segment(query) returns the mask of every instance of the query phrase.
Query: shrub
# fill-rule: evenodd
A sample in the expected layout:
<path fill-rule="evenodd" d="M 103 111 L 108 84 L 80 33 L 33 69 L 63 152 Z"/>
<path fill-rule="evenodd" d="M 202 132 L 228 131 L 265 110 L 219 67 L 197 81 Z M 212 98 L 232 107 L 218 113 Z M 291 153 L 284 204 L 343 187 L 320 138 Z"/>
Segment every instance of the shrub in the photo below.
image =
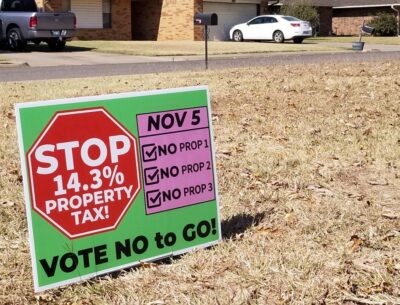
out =
<path fill-rule="evenodd" d="M 312 6 L 310 0 L 292 0 L 287 4 L 282 6 L 281 10 L 281 14 L 286 15 L 288 15 L 296 17 L 302 20 L 309 21 L 314 29 L 319 27 L 319 17 L 318 12 L 316 8 Z"/>
<path fill-rule="evenodd" d="M 382 13 L 372 19 L 368 24 L 370 26 L 374 27 L 376 35 L 385 36 L 392 36 L 396 35 L 397 31 L 397 24 L 395 16 L 392 14 L 386 13 Z"/>

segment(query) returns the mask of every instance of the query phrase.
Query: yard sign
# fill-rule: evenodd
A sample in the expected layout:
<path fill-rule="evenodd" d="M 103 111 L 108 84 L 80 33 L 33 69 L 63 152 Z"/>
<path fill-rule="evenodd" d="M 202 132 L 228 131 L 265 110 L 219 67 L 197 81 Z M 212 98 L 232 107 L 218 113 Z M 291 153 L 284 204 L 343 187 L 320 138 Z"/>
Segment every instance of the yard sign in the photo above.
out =
<path fill-rule="evenodd" d="M 41 291 L 82 280 L 144 262 L 182 253 L 217 243 L 221 237 L 219 213 L 217 201 L 217 188 L 210 108 L 207 86 L 180 89 L 110 95 L 18 104 L 16 108 L 18 132 L 31 251 L 35 291 Z"/>

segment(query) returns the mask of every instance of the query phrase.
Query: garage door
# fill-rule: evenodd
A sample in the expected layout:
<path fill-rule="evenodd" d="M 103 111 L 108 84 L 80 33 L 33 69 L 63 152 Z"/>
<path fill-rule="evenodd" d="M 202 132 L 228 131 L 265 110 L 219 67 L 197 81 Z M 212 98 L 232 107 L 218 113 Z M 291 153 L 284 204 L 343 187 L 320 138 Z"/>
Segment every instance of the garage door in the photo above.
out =
<path fill-rule="evenodd" d="M 103 28 L 103 19 L 102 4 L 102 0 L 71 0 L 71 12 L 75 13 L 77 22 L 76 27 L 79 29 L 89 28 L 92 29 L 98 29 Z"/>
<path fill-rule="evenodd" d="M 209 38 L 211 40 L 229 40 L 229 31 L 231 27 L 237 24 L 245 22 L 257 15 L 257 4 L 228 3 L 218 3 L 204 2 L 203 7 L 203 13 L 216 13 L 218 16 L 218 26 L 209 26 L 210 31 Z"/>

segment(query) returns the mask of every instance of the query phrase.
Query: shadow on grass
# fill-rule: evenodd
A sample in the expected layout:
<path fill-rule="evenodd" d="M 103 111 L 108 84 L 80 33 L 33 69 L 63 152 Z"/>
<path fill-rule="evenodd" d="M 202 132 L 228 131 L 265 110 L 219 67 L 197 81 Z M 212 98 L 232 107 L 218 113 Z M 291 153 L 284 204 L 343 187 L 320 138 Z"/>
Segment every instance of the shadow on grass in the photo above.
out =
<path fill-rule="evenodd" d="M 28 52 L 34 52 L 32 51 L 39 52 L 50 52 L 54 53 L 54 51 L 51 51 L 46 44 L 40 43 L 42 44 L 37 45 L 33 44 L 28 44 L 25 50 L 23 51 Z M 61 52 L 76 52 L 91 51 L 94 49 L 92 48 L 71 46 L 69 46 L 67 41 L 67 43 L 65 47 Z"/>
<path fill-rule="evenodd" d="M 222 240 L 233 238 L 238 234 L 244 233 L 248 229 L 261 223 L 266 216 L 274 212 L 272 208 L 270 211 L 254 214 L 256 215 L 246 214 L 244 213 L 236 215 L 226 220 L 222 221 L 221 226 L 222 230 Z M 153 262 L 139 263 L 138 265 L 119 270 L 102 275 L 97 276 L 84 282 L 80 283 L 80 285 L 85 286 L 91 286 L 97 283 L 101 280 L 107 278 L 115 279 L 121 276 L 126 273 L 134 271 L 139 270 L 143 268 L 155 267 L 159 265 L 169 265 L 181 259 L 186 253 L 174 256 L 168 255 L 161 259 L 157 260 Z M 210 247 L 204 250 L 213 249 Z"/>
<path fill-rule="evenodd" d="M 263 211 L 262 213 L 258 213 L 254 215 L 246 214 L 244 213 L 236 215 L 232 217 L 227 220 L 222 221 L 221 225 L 222 229 L 222 235 L 223 239 L 229 239 L 234 237 L 238 234 L 244 233 L 248 229 L 251 227 L 256 226 L 264 219 L 267 213 Z"/>
<path fill-rule="evenodd" d="M 280 44 L 270 40 L 264 40 L 254 41 L 254 43 L 264 43 L 268 44 L 285 45 L 298 45 L 300 46 L 304 44 L 310 45 L 314 45 L 318 44 L 318 42 L 312 41 L 306 39 L 301 43 L 295 43 L 291 40 L 285 40 L 285 42 Z"/>

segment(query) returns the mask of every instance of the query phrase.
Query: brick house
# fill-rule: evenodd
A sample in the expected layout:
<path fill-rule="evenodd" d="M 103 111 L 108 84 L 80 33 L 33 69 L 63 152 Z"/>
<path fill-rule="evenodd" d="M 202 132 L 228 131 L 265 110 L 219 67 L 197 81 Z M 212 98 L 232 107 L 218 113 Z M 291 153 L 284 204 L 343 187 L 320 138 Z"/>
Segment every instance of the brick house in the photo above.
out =
<path fill-rule="evenodd" d="M 136 40 L 202 40 L 202 28 L 193 25 L 195 12 L 218 12 L 220 27 L 210 34 L 215 39 L 221 39 L 220 35 L 227 27 L 255 16 L 260 12 L 260 0 L 142 0 L 36 0 L 39 8 L 45 11 L 73 11 L 77 17 L 77 37 L 83 39 Z"/>
<path fill-rule="evenodd" d="M 367 22 L 380 13 L 388 13 L 395 14 L 399 20 L 399 13 L 395 10 L 400 10 L 400 0 L 311 0 L 312 4 L 317 8 L 320 16 L 320 24 L 319 35 L 326 35 L 334 34 L 339 35 L 358 35 L 360 27 L 364 21 Z M 276 0 L 274 1 L 268 1 L 267 9 L 271 12 L 279 10 L 279 7 L 291 0 Z"/>
<path fill-rule="evenodd" d="M 39 8 L 45 11 L 73 11 L 77 16 L 78 38 L 85 39 L 124 40 L 202 40 L 202 28 L 193 25 L 193 21 L 195 12 L 214 12 L 218 14 L 219 22 L 218 26 L 210 28 L 210 38 L 216 40 L 226 40 L 230 27 L 235 24 L 243 22 L 257 15 L 276 12 L 286 0 L 158 0 L 36 0 Z M 357 33 L 362 20 L 367 20 L 381 11 L 393 12 L 390 5 L 397 5 L 400 9 L 400 0 L 311 0 L 318 9 L 320 16 L 320 27 L 319 32 L 323 35 L 328 35 L 333 32 L 339 35 L 351 35 Z"/>
<path fill-rule="evenodd" d="M 359 33 L 359 27 L 364 21 L 367 22 L 380 13 L 386 13 L 395 14 L 399 21 L 399 13 L 395 12 L 400 10 L 400 0 L 390 0 L 386 1 L 382 0 L 336 0 L 333 7 L 332 30 L 336 35 L 355 35 Z"/>
<path fill-rule="evenodd" d="M 121 40 L 191 40 L 196 38 L 197 32 L 193 24 L 194 11 L 202 11 L 202 0 L 36 0 L 39 8 L 45 11 L 71 11 L 75 13 L 77 17 L 77 38 L 88 39 Z"/>

